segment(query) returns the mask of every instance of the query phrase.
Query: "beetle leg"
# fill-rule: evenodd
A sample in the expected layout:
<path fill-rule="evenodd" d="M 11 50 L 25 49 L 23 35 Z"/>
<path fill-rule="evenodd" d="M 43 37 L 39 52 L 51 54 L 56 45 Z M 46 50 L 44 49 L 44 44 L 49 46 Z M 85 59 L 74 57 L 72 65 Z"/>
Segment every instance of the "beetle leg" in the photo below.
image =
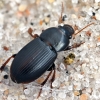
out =
<path fill-rule="evenodd" d="M 6 65 L 10 60 L 10 59 L 15 57 L 17 55 L 15 54 L 13 55 L 7 59 L 7 60 L 0 68 L 1 71 L 3 71 Z"/>
<path fill-rule="evenodd" d="M 44 32 L 44 29 L 41 31 Z"/>
<path fill-rule="evenodd" d="M 52 84 L 55 79 L 56 71 L 54 66 L 54 70 L 53 68 L 54 72 L 50 81 L 51 81 L 51 86 L 49 87 L 53 88 L 52 85 Z"/>
<path fill-rule="evenodd" d="M 53 62 L 53 65 L 46 71 L 50 71 L 55 68 L 55 64 Z"/>
<path fill-rule="evenodd" d="M 64 51 L 69 50 L 73 48 L 76 48 L 83 44 L 84 43 L 86 42 L 82 42 L 80 43 L 75 43 L 71 46 L 69 46 L 65 49 L 66 50 Z"/>
<path fill-rule="evenodd" d="M 32 34 L 33 30 L 34 29 L 30 28 L 29 27 L 28 32 L 33 38 L 35 38 L 40 37 L 36 34 L 32 35 L 34 34 Z"/>
<path fill-rule="evenodd" d="M 53 70 L 51 70 L 47 77 L 41 84 L 42 85 L 38 95 L 37 97 L 38 99 L 42 91 L 42 88 L 45 84 L 49 78 L 52 73 Z"/>

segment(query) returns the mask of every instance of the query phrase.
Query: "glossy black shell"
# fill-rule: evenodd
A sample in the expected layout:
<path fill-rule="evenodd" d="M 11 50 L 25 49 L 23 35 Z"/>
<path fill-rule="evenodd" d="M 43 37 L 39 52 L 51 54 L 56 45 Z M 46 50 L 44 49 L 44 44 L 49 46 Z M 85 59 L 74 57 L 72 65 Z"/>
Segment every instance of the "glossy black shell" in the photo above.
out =
<path fill-rule="evenodd" d="M 57 53 L 55 49 L 48 45 L 44 42 L 39 38 L 39 37 L 35 39 L 29 43 L 23 48 L 22 48 L 16 56 L 12 63 L 10 71 L 10 75 L 12 80 L 17 83 L 27 83 L 35 80 L 40 77 L 43 73 L 47 71 L 54 62 L 57 56 Z"/>
<path fill-rule="evenodd" d="M 43 31 L 43 32 L 40 36 L 40 38 L 46 42 L 48 42 L 54 47 L 57 52 L 60 51 L 62 51 L 66 49 L 69 44 L 69 39 L 67 35 L 66 37 L 65 30 L 61 27 L 57 27 L 59 28 L 53 27 L 49 28 L 47 30 Z"/>

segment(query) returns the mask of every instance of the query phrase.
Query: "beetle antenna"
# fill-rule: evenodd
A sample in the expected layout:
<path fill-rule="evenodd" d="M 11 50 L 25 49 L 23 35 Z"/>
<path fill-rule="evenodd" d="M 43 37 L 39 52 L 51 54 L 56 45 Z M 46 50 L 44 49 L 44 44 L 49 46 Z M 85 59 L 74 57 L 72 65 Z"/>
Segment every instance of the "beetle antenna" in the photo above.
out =
<path fill-rule="evenodd" d="M 75 38 L 75 36 L 86 28 L 95 23 L 91 23 L 89 24 L 77 32 L 73 34 L 73 38 Z"/>
<path fill-rule="evenodd" d="M 61 13 L 59 20 L 58 21 L 59 24 L 63 23 L 62 16 L 62 15 L 64 11 L 63 1 L 62 3 L 62 7 L 61 10 L 62 8 Z"/>

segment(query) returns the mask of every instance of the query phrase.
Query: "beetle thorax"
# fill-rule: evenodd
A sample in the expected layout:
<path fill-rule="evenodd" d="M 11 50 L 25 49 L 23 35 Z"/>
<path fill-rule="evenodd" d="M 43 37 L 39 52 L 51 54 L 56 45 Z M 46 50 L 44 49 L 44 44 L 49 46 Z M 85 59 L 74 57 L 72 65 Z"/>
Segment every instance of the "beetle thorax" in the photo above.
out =
<path fill-rule="evenodd" d="M 62 31 L 57 28 L 53 27 L 51 28 L 50 28 L 44 31 L 40 36 L 41 39 L 45 42 L 50 44 L 54 47 L 56 51 L 61 51 L 65 49 L 68 45 L 69 44 L 69 40 L 63 32 L 60 32 Z"/>

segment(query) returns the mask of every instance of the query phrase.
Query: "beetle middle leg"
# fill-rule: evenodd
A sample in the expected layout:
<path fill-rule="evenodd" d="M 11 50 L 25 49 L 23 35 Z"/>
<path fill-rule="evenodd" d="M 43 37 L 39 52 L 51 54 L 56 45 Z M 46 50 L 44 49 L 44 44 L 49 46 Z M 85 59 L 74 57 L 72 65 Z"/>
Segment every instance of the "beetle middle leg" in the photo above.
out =
<path fill-rule="evenodd" d="M 34 29 L 30 28 L 29 27 L 28 32 L 33 38 L 35 38 L 40 37 L 36 34 L 32 35 L 34 34 L 32 34 L 33 30 Z"/>
<path fill-rule="evenodd" d="M 0 67 L 0 70 L 3 71 L 6 65 L 10 60 L 10 59 L 15 57 L 17 55 L 15 54 L 13 55 L 6 60 L 4 64 Z"/>

